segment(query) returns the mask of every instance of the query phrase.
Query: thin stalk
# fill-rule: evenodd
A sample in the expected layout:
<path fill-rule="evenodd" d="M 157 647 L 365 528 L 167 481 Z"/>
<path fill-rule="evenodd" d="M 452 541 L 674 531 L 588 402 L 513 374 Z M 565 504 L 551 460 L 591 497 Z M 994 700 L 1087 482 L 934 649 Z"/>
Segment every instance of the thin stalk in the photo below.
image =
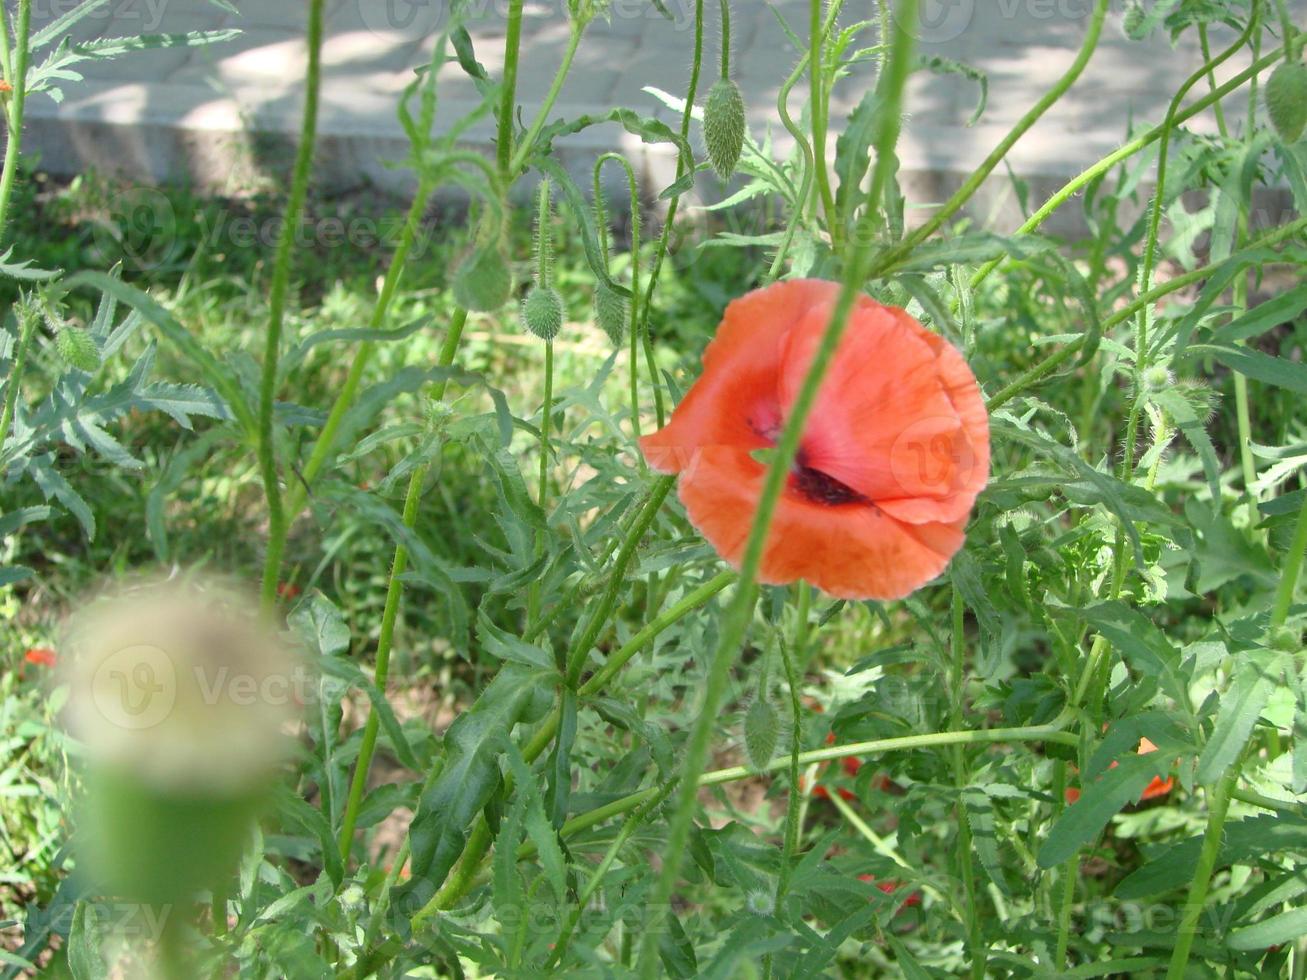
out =
<path fill-rule="evenodd" d="M 514 112 L 515 108 L 517 75 L 520 51 L 520 41 L 523 12 L 523 0 L 509 0 L 505 42 L 501 97 L 498 115 L 497 136 L 497 162 L 501 177 L 507 181 L 512 175 Z"/>
<path fill-rule="evenodd" d="M 724 80 L 729 79 L 730 75 L 731 30 L 730 17 L 730 5 L 729 0 L 720 0 L 721 25 L 720 78 Z"/>
<path fill-rule="evenodd" d="M 18 396 L 33 335 L 40 318 L 35 312 L 20 305 L 16 308 L 21 325 L 19 339 L 12 368 L 6 383 L 3 409 L 0 413 L 0 449 L 8 438 L 10 428 L 15 414 Z M 0 24 L 0 32 L 4 28 Z"/>
<path fill-rule="evenodd" d="M 257 453 L 268 511 L 270 553 L 265 561 L 261 593 L 262 607 L 269 612 L 276 602 L 278 578 L 286 539 L 286 518 L 277 469 L 273 430 L 273 420 L 280 348 L 293 252 L 306 201 L 315 148 L 321 73 L 321 51 L 323 40 L 323 0 L 309 0 L 307 31 L 308 56 L 301 132 L 288 200 L 275 255 L 269 298 L 269 315 L 262 370 L 257 437 Z"/>
<path fill-rule="evenodd" d="M 15 26 L 13 69 L 7 80 L 12 87 L 6 105 L 8 136 L 3 164 L 0 170 L 0 244 L 3 244 L 7 223 L 9 205 L 21 151 L 27 81 L 32 0 L 18 0 Z M 8 51 L 8 27 L 0 19 L 0 32 L 6 35 L 6 55 Z"/>
<path fill-rule="evenodd" d="M 894 249 L 894 260 L 906 255 L 937 230 L 972 197 L 986 178 L 1003 160 L 1015 144 L 1074 83 L 1084 70 L 1097 46 L 1111 0 L 1097 0 L 1090 20 L 1085 38 L 1072 64 L 1053 86 L 1032 106 L 980 165 L 966 180 L 956 193 L 925 222 Z"/>
<path fill-rule="evenodd" d="M 1237 429 L 1239 438 L 1240 461 L 1245 493 L 1248 498 L 1248 511 L 1251 524 L 1256 524 L 1257 510 L 1254 489 L 1257 478 L 1256 462 L 1252 451 L 1251 420 L 1248 380 L 1242 373 L 1234 372 Z M 1254 140 L 1257 97 L 1257 78 L 1250 83 L 1244 139 L 1246 147 Z M 1234 280 L 1233 295 L 1236 317 L 1247 308 L 1250 270 Z M 1238 228 L 1239 244 L 1248 233 L 1248 202 L 1241 201 Z M 1292 44 L 1287 33 L 1285 39 L 1286 58 L 1292 58 Z M 1253 40 L 1253 55 L 1255 60 L 1261 39 L 1259 34 Z"/>
<path fill-rule="evenodd" d="M 1204 62 L 1211 62 L 1211 52 L 1207 25 L 1203 23 L 1198 23 L 1198 34 L 1200 42 L 1200 49 Z M 1219 100 L 1212 106 L 1219 133 L 1223 138 L 1228 138 L 1228 129 L 1222 104 Z M 1213 92 L 1218 88 L 1214 71 L 1209 71 L 1207 75 L 1209 86 L 1209 91 Z"/>
<path fill-rule="evenodd" d="M 594 198 L 599 220 L 601 247 L 606 269 L 608 258 L 608 231 L 602 209 L 603 196 L 600 181 L 600 170 L 607 161 L 615 162 L 625 170 L 628 182 L 631 223 L 631 244 L 630 251 L 632 271 L 631 297 L 628 311 L 629 375 L 633 438 L 638 444 L 641 434 L 638 387 L 639 367 L 638 349 L 640 314 L 640 265 L 641 231 L 640 204 L 637 178 L 629 161 L 619 154 L 610 152 L 602 155 L 596 160 L 594 172 Z M 653 384 L 657 383 L 656 377 L 651 379 Z"/>
<path fill-rule="evenodd" d="M 1124 145 L 1087 168 L 1057 191 L 1020 226 L 1014 234 L 1026 234 L 1038 228 L 1056 211 L 1084 187 L 1119 163 L 1144 149 L 1159 139 L 1165 130 L 1164 125 L 1159 125 Z M 1282 47 L 1257 60 L 1245 70 L 1235 75 L 1222 85 L 1175 116 L 1172 125 L 1180 125 L 1236 90 L 1275 62 L 1283 52 Z M 972 276 L 971 283 L 973 290 L 1004 261 L 1000 257 L 987 262 Z"/>
<path fill-rule="evenodd" d="M 670 238 L 682 194 L 678 193 L 671 198 L 657 244 L 642 305 L 640 327 L 647 353 L 651 351 L 650 325 L 649 321 L 655 288 L 669 247 Z M 704 0 L 695 0 L 695 26 L 691 70 L 679 132 L 682 145 L 688 143 L 690 125 L 700 78 L 703 49 Z M 665 424 L 665 413 L 661 386 L 655 372 L 651 373 L 656 415 L 659 429 Z M 686 162 L 683 154 L 678 154 L 676 177 L 678 183 L 686 174 Z"/>
<path fill-rule="evenodd" d="M 790 701 L 791 723 L 786 812 L 780 865 L 774 899 L 774 914 L 783 918 L 782 906 L 788 890 L 793 870 L 794 856 L 798 849 L 801 830 L 803 806 L 803 794 L 800 788 L 800 762 L 802 739 L 801 727 L 802 707 L 800 696 L 800 671 L 796 668 L 797 652 L 797 639 L 796 635 L 796 652 L 793 656 L 782 639 L 780 646 L 780 654 L 786 678 Z M 770 980 L 774 968 L 770 951 L 764 958 L 764 980 Z M 796 633 L 806 631 L 806 623 L 800 623 Z"/>
<path fill-rule="evenodd" d="M 540 459 L 537 496 L 537 506 L 545 513 L 547 505 L 550 450 L 550 432 L 553 401 L 554 346 L 551 338 L 545 341 L 544 382 L 544 393 L 540 434 Z M 537 577 L 528 588 L 528 602 L 527 623 L 532 625 L 539 616 L 541 597 L 541 582 Z M 535 553 L 538 560 L 544 554 L 546 530 L 539 530 L 536 537 Z"/>
<path fill-rule="evenodd" d="M 812 130 L 812 146 L 815 182 L 833 245 L 837 251 L 842 232 L 837 223 L 834 199 L 827 170 L 825 107 L 826 103 L 824 50 L 826 34 L 822 19 L 822 0 L 809 0 L 809 50 L 808 61 L 810 85 L 810 123 Z"/>
<path fill-rule="evenodd" d="M 582 697 L 592 696 L 604 688 L 626 663 L 658 635 L 692 611 L 704 605 L 714 596 L 736 581 L 737 576 L 734 571 L 723 571 L 683 597 L 640 630 L 607 659 L 603 666 L 587 679 L 577 690 Z"/>
<path fill-rule="evenodd" d="M 1281 626 L 1285 623 L 1292 605 L 1295 590 L 1307 550 L 1307 496 L 1305 496 L 1303 505 L 1297 518 L 1294 534 L 1285 558 L 1285 562 L 1278 585 L 1271 616 L 1271 624 L 1273 628 Z"/>
<path fill-rule="evenodd" d="M 953 748 L 953 762 L 955 786 L 959 793 L 955 814 L 958 829 L 957 856 L 964 887 L 968 949 L 971 960 L 970 969 L 973 980 L 983 980 L 988 957 L 980 922 L 980 907 L 977 894 L 972 833 L 962 797 L 962 793 L 969 783 L 969 769 L 964 747 L 956 744 Z M 965 718 L 965 680 L 966 654 L 964 624 L 965 607 L 955 584 L 952 589 L 951 609 L 952 631 L 952 673 L 950 687 L 953 700 L 952 723 L 954 728 L 961 729 Z"/>
<path fill-rule="evenodd" d="M 509 180 L 521 172 L 539 134 L 545 124 L 569 72 L 583 34 L 585 29 L 585 24 L 579 21 L 572 21 L 568 44 L 564 52 L 562 61 L 541 106 L 526 135 L 513 154 L 506 176 Z"/>
<path fill-rule="evenodd" d="M 1295 32 L 1288 10 L 1286 0 L 1275 0 L 1280 21 L 1286 62 L 1292 63 L 1295 59 L 1294 49 L 1295 45 L 1293 40 Z"/>
<path fill-rule="evenodd" d="M 643 510 L 630 529 L 610 571 L 607 586 L 580 635 L 569 651 L 566 661 L 566 681 L 569 687 L 576 688 L 590 650 L 603 628 L 607 625 L 623 582 L 626 569 L 633 557 L 640 540 L 656 518 L 663 502 L 677 479 L 673 476 L 661 476 L 653 483 Z"/>
<path fill-rule="evenodd" d="M 675 888 L 697 805 L 697 780 L 706 763 L 711 740 L 732 667 L 745 637 L 757 594 L 757 576 L 772 518 L 820 385 L 849 319 L 856 296 L 872 273 L 872 236 L 860 236 L 850 256 L 845 280 L 829 322 L 780 436 L 775 456 L 768 470 L 741 563 L 740 586 L 728 611 L 719 642 L 710 663 L 703 702 L 692 730 L 680 778 L 675 811 L 669 825 L 663 863 L 651 902 L 655 917 L 667 908 Z M 895 38 L 887 71 L 882 80 L 882 115 L 875 141 L 876 163 L 872 179 L 872 202 L 880 201 L 899 133 L 902 96 L 911 65 L 912 35 L 901 29 Z M 657 970 L 656 928 L 651 928 L 643 941 L 638 971 L 643 978 L 653 978 Z M 899 24 L 916 23 L 917 0 L 901 0 Z M 873 203 L 867 215 L 877 213 Z"/>
<path fill-rule="evenodd" d="M 1198 921 L 1205 903 L 1219 851 L 1232 791 L 1238 776 L 1238 766 L 1233 766 L 1208 790 L 1209 813 L 1201 849 L 1184 905 L 1171 960 L 1166 975 L 1166 980 L 1181 980 L 1185 975 Z"/>
<path fill-rule="evenodd" d="M 358 811 L 362 801 L 379 732 L 379 718 L 373 710 L 366 721 L 343 816 L 339 839 L 342 861 L 348 861 L 357 821 Z M 390 657 L 403 587 L 402 578 L 407 566 L 408 550 L 400 543 L 394 551 L 379 634 L 373 682 L 383 692 L 388 678 Z M 415 467 L 411 475 L 405 497 L 402 520 L 405 527 L 411 529 L 416 526 L 422 487 L 429 469 L 428 462 Z M 445 367 L 451 364 L 467 315 L 467 310 L 456 310 L 438 359 L 439 366 Z M 442 379 L 436 383 L 434 393 L 437 400 L 443 398 L 448 382 Z"/>

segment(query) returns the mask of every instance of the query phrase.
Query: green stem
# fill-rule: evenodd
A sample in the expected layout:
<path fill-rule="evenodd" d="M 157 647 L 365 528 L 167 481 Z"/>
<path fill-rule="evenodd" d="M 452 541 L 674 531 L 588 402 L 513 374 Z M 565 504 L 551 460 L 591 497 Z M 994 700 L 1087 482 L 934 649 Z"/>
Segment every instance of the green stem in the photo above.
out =
<path fill-rule="evenodd" d="M 550 431 L 553 408 L 553 340 L 545 340 L 544 393 L 540 434 L 540 458 L 537 499 L 537 505 L 545 514 L 547 506 L 550 451 Z M 541 584 L 538 576 L 531 584 L 528 591 L 528 601 L 527 624 L 533 624 L 539 615 L 541 596 Z M 537 532 L 535 550 L 537 560 L 544 554 L 547 531 L 543 529 Z"/>
<path fill-rule="evenodd" d="M 850 256 L 842 288 L 827 327 L 787 419 L 765 479 L 741 563 L 740 586 L 730 606 L 710 665 L 702 704 L 691 733 L 679 783 L 676 808 L 669 824 L 661 871 L 650 903 L 655 917 L 664 913 L 674 892 L 697 805 L 697 781 L 703 771 L 732 668 L 747 631 L 757 593 L 757 576 L 773 514 L 791 467 L 819 387 L 845 329 L 857 295 L 872 273 L 873 236 L 860 235 Z M 911 66 L 912 35 L 902 29 L 896 35 L 887 71 L 882 80 L 882 111 L 875 141 L 876 163 L 872 179 L 872 202 L 878 201 L 887 180 L 900 127 L 902 94 Z M 656 927 L 649 930 L 642 944 L 639 974 L 646 979 L 656 975 Z M 901 0 L 899 24 L 916 23 L 917 0 Z M 869 220 L 874 220 L 875 205 L 868 209 Z"/>
<path fill-rule="evenodd" d="M 408 550 L 400 543 L 394 551 L 379 634 L 373 682 L 383 693 L 388 678 L 390 657 L 403 587 L 402 577 L 407 567 Z M 362 801 L 379 732 L 379 718 L 373 710 L 366 721 L 339 834 L 339 844 L 343 861 L 348 861 L 357 821 L 358 811 Z M 402 516 L 403 525 L 410 530 L 416 526 L 422 488 L 430 465 L 424 462 L 413 470 L 407 487 Z M 467 311 L 459 309 L 455 312 L 438 358 L 438 365 L 445 368 L 451 364 L 467 317 Z M 436 383 L 433 393 L 437 401 L 444 397 L 447 381 L 442 379 Z"/>
<path fill-rule="evenodd" d="M 652 485 L 643 510 L 630 529 L 609 573 L 607 586 L 576 642 L 572 646 L 566 659 L 566 681 L 569 687 L 576 688 L 591 649 L 603 628 L 607 625 L 623 583 L 626 570 L 642 537 L 655 520 L 664 500 L 675 483 L 675 476 L 660 476 Z"/>
<path fill-rule="evenodd" d="M 1055 84 L 1025 114 L 948 201 L 895 249 L 895 259 L 908 253 L 937 230 L 972 197 L 986 178 L 1003 160 L 1015 144 L 1074 83 L 1082 73 L 1096 48 L 1111 0 L 1097 0 L 1084 41 L 1073 63 Z"/>
<path fill-rule="evenodd" d="M 652 364 L 650 328 L 649 318 L 652 310 L 653 296 L 668 249 L 681 197 L 679 192 L 671 198 L 657 244 L 642 304 L 640 326 L 646 349 L 646 354 L 651 363 L 651 375 L 658 428 L 665 425 L 665 412 L 661 385 Z M 690 126 L 701 72 L 704 25 L 704 0 L 695 0 L 695 28 L 690 77 L 679 132 L 682 146 L 688 143 Z M 686 175 L 686 160 L 684 154 L 678 154 L 676 177 L 678 184 Z M 693 160 L 688 162 L 693 168 Z"/>
<path fill-rule="evenodd" d="M 606 270 L 608 259 L 608 234 L 602 206 L 603 199 L 599 173 L 606 162 L 615 162 L 625 170 L 628 182 L 631 229 L 631 246 L 630 251 L 632 270 L 631 298 L 628 312 L 629 376 L 633 439 L 638 443 L 641 433 L 638 389 L 639 361 L 638 347 L 640 314 L 640 269 L 641 227 L 638 182 L 634 169 L 626 158 L 616 153 L 611 152 L 601 155 L 596 161 L 594 171 L 594 198 L 599 219 L 601 246 Z M 657 378 L 651 379 L 656 386 Z"/>
<path fill-rule="evenodd" d="M 15 52 L 12 71 L 6 79 L 12 87 L 6 102 L 8 137 L 3 165 L 0 169 L 0 245 L 4 242 L 10 200 L 21 153 L 28 67 L 30 26 L 32 0 L 18 0 L 14 42 Z M 0 33 L 4 33 L 6 38 L 5 52 L 8 53 L 7 28 L 0 17 Z"/>
<path fill-rule="evenodd" d="M 1277 8 L 1281 26 L 1283 44 L 1286 62 L 1292 63 L 1295 59 L 1295 48 L 1294 37 L 1295 31 L 1288 10 L 1286 0 L 1276 0 Z"/>
<path fill-rule="evenodd" d="M 729 0 L 720 0 L 721 23 L 720 76 L 724 81 L 730 78 L 731 27 L 730 20 L 730 7 Z"/>
<path fill-rule="evenodd" d="M 1200 49 L 1204 62 L 1211 62 L 1211 52 L 1207 24 L 1199 23 L 1198 28 L 1198 34 L 1200 42 Z M 1228 129 L 1222 103 L 1218 101 L 1212 106 L 1219 133 L 1223 138 L 1228 138 Z M 1209 71 L 1207 75 L 1209 92 L 1213 92 L 1218 88 L 1214 71 Z"/>
<path fill-rule="evenodd" d="M 17 402 L 31 341 L 40 318 L 37 313 L 20 303 L 16 308 L 21 326 L 19 339 L 12 368 L 6 383 L 3 409 L 0 413 L 0 450 L 8 438 L 10 428 L 15 414 Z M 0 24 L 0 32 L 4 28 Z"/>
<path fill-rule="evenodd" d="M 738 575 L 733 571 L 724 571 L 690 592 L 635 634 L 617 651 L 608 657 L 606 662 L 578 688 L 578 694 L 584 697 L 592 695 L 603 689 L 622 667 L 648 643 L 670 626 L 692 611 L 700 607 L 735 581 Z"/>
<path fill-rule="evenodd" d="M 1237 766 L 1233 766 L 1208 790 L 1209 814 L 1201 849 L 1184 905 L 1171 960 L 1165 980 L 1183 980 L 1198 922 L 1204 906 L 1219 853 L 1232 790 L 1238 775 Z"/>
<path fill-rule="evenodd" d="M 1079 192 L 1082 188 L 1113 168 L 1118 163 L 1134 155 L 1158 140 L 1166 129 L 1159 125 L 1112 152 L 1082 172 L 1057 191 L 1028 219 L 1013 234 L 1026 234 L 1040 227 L 1048 217 Z M 1257 60 L 1245 70 L 1237 74 L 1207 96 L 1198 100 L 1174 118 L 1173 125 L 1180 125 L 1236 90 L 1278 60 L 1284 49 L 1277 50 Z M 971 283 L 973 290 L 1004 261 L 1001 257 L 989 261 L 972 276 Z"/>
<path fill-rule="evenodd" d="M 813 170 L 817 188 L 833 247 L 837 250 L 843 232 L 837 225 L 834 199 L 827 170 L 826 151 L 824 47 L 826 35 L 822 19 L 822 0 L 809 0 L 809 46 L 808 62 L 810 85 L 810 122 L 812 133 Z"/>
<path fill-rule="evenodd" d="M 501 97 L 497 124 L 497 164 L 502 178 L 506 181 L 512 178 L 513 138 L 517 75 L 520 52 L 520 41 L 523 12 L 523 0 L 509 0 L 505 42 Z"/>
<path fill-rule="evenodd" d="M 585 24 L 579 21 L 574 21 L 571 26 L 568 44 L 564 52 L 563 58 L 542 104 L 525 137 L 514 153 L 506 177 L 511 178 L 516 176 L 521 172 L 539 134 L 545 124 L 569 72 L 585 28 Z"/>
<path fill-rule="evenodd" d="M 959 794 L 955 815 L 958 831 L 957 854 L 964 890 L 971 975 L 974 980 L 983 980 L 989 952 L 984 944 L 975 874 L 973 838 L 962 795 L 969 782 L 969 768 L 964 747 L 956 744 L 953 748 L 954 782 Z M 952 627 L 952 657 L 951 696 L 953 700 L 952 723 L 954 728 L 961 729 L 965 718 L 965 681 L 966 653 L 964 623 L 965 608 L 960 593 L 955 584 L 952 589 L 951 611 Z"/>
<path fill-rule="evenodd" d="M 279 358 L 292 256 L 306 201 L 315 148 L 320 86 L 324 0 L 309 0 L 307 32 L 308 58 L 301 132 L 288 201 L 275 255 L 269 298 L 269 320 L 266 334 L 260 391 L 257 452 L 268 512 L 269 536 L 260 598 L 265 611 L 271 610 L 276 601 L 278 580 L 286 538 L 286 518 L 277 469 L 273 429 L 273 420 Z"/>

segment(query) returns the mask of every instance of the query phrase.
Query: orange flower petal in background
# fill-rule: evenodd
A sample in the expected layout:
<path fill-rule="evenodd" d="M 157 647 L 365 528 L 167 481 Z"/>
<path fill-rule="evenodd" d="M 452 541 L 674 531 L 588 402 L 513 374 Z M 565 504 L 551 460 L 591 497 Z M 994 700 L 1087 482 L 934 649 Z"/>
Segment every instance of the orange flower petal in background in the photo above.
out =
<path fill-rule="evenodd" d="M 1140 802 L 1146 801 L 1164 796 L 1170 793 L 1174 787 L 1175 781 L 1174 777 L 1154 777 L 1141 793 Z M 1157 746 L 1146 737 L 1142 737 L 1136 751 L 1136 755 L 1143 755 L 1157 750 Z M 1065 798 L 1068 804 L 1075 803 L 1080 799 L 1081 791 L 1074 787 L 1070 787 L 1065 790 Z M 1118 762 L 1112 761 L 1108 768 L 1117 768 Z"/>
<path fill-rule="evenodd" d="M 54 667 L 56 662 L 56 656 L 55 651 L 49 648 L 41 647 L 29 648 L 25 653 L 24 659 L 27 663 L 47 667 Z"/>
<path fill-rule="evenodd" d="M 803 578 L 837 598 L 895 599 L 906 595 L 938 575 L 963 543 L 965 522 L 989 472 L 988 422 L 978 385 L 959 352 L 901 311 L 859 296 L 808 421 L 791 476 L 777 505 L 759 572 L 760 582 L 779 585 Z M 794 280 L 759 289 L 731 303 L 703 358 L 704 370 L 663 429 L 640 440 L 651 467 L 680 475 L 678 492 L 692 523 L 727 561 L 738 567 L 762 491 L 766 467 L 754 454 L 775 445 L 828 323 L 840 285 L 822 280 Z"/>

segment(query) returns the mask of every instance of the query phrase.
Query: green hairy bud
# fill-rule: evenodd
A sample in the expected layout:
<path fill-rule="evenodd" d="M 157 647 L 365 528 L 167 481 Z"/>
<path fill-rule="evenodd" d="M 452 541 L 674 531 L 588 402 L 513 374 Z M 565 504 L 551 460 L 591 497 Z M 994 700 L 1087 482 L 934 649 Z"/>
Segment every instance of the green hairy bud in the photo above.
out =
<path fill-rule="evenodd" d="M 766 767 L 774 755 L 780 734 L 781 724 L 780 715 L 774 706 L 764 698 L 760 698 L 751 705 L 746 714 L 744 722 L 744 736 L 746 752 L 750 764 L 754 769 L 761 770 Z"/>
<path fill-rule="evenodd" d="M 66 364 L 73 368 L 89 373 L 97 370 L 101 362 L 98 348 L 89 334 L 78 328 L 71 326 L 65 326 L 60 329 L 55 338 L 57 351 Z"/>
<path fill-rule="evenodd" d="M 488 244 L 477 249 L 461 263 L 456 272 L 453 283 L 454 296 L 460 306 L 470 311 L 493 312 L 501 308 L 509 299 L 512 291 L 512 275 L 508 264 L 496 245 Z"/>
<path fill-rule="evenodd" d="M 1294 143 L 1301 137 L 1307 125 L 1307 64 L 1296 61 L 1280 63 L 1268 79 L 1265 88 L 1265 103 L 1269 117 L 1276 131 L 1285 143 Z"/>
<path fill-rule="evenodd" d="M 564 317 L 564 309 L 561 297 L 551 286 L 537 285 L 531 289 L 522 305 L 522 316 L 528 330 L 543 340 L 553 340 L 561 330 Z"/>
<path fill-rule="evenodd" d="M 621 345 L 624 339 L 627 310 L 625 299 L 605 283 L 599 283 L 595 291 L 595 313 L 597 322 L 615 346 Z"/>
<path fill-rule="evenodd" d="M 746 127 L 745 106 L 739 86 L 729 79 L 721 78 L 710 89 L 704 108 L 704 130 L 706 147 L 711 164 L 720 178 L 725 179 L 734 173 L 742 152 Z"/>

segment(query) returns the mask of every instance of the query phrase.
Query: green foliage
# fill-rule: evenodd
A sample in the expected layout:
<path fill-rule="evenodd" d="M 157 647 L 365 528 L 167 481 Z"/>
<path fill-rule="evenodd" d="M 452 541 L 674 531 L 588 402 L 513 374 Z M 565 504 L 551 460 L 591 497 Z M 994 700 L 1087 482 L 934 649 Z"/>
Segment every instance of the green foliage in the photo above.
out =
<path fill-rule="evenodd" d="M 5 975 L 42 964 L 81 978 L 150 970 L 124 953 L 111 902 L 68 871 L 80 748 L 56 723 L 66 693 L 35 651 L 58 644 L 57 622 L 97 582 L 152 564 L 201 565 L 272 585 L 268 612 L 298 643 L 310 675 L 298 759 L 216 903 L 226 929 L 187 908 L 202 972 L 265 976 L 911 976 L 1275 976 L 1301 973 L 1307 841 L 1307 673 L 1302 666 L 1304 509 L 1307 163 L 1292 127 L 1300 105 L 1267 3 L 1157 1 L 1126 6 L 1126 37 L 1169 36 L 1201 49 L 1208 28 L 1254 28 L 1270 128 L 1240 80 L 1216 132 L 1161 126 L 1050 199 L 1051 212 L 1078 208 L 1090 235 L 1071 241 L 982 225 L 958 212 L 989 170 L 920 224 L 906 207 L 893 144 L 902 113 L 891 80 L 922 69 L 978 85 L 977 120 L 987 111 L 985 76 L 952 60 L 904 50 L 893 20 L 854 21 L 836 4 L 818 5 L 818 106 L 794 107 L 815 39 L 788 24 L 802 58 L 777 89 L 792 151 L 747 130 L 741 92 L 727 80 L 564 121 L 478 62 L 461 3 L 398 106 L 423 194 L 371 247 L 310 245 L 285 258 L 214 232 L 231 219 L 278 220 L 278 199 L 208 200 L 174 189 L 150 191 L 151 234 L 138 241 L 111 203 L 136 193 L 88 175 L 61 189 L 27 175 L 7 189 L 0 339 L 0 614 L 11 627 L 0 641 L 0 839 L 17 860 L 0 885 L 0 920 L 22 926 L 0 950 Z M 844 280 L 909 313 L 961 350 L 990 400 L 993 475 L 967 524 L 967 544 L 939 579 L 900 603 L 843 602 L 792 584 L 743 589 L 633 445 L 693 383 L 722 306 L 758 283 L 802 275 Z M 623 241 L 562 160 L 565 140 L 599 125 L 675 149 L 679 173 L 648 196 L 676 209 L 707 167 L 740 182 L 689 225 L 667 223 Z M 27 90 L 60 97 L 83 61 L 153 46 L 221 42 L 227 34 L 67 42 L 68 28 L 105 1 L 88 0 L 30 38 Z M 467 229 L 427 226 L 425 195 L 454 186 L 472 199 Z M 437 97 L 445 61 L 473 79 L 479 101 L 456 119 Z M 291 276 L 282 339 L 268 358 L 269 283 Z M 539 176 L 559 198 L 532 223 L 509 206 Z M 506 155 L 493 160 L 462 149 L 471 126 L 493 118 Z M 678 793 L 695 728 L 712 735 L 700 785 Z M 288 526 L 272 522 L 255 452 L 270 451 Z M 567 5 L 579 50 L 605 4 Z M 1296 213 L 1258 212 L 1266 187 L 1288 187 Z M 852 67 L 881 64 L 880 84 L 848 93 Z M 1168 146 L 1154 238 L 1152 191 L 1161 140 Z M 674 31 L 676 19 L 656 1 L 642 30 Z M 749 636 L 717 659 L 740 608 Z M 682 36 L 704 69 L 704 22 Z M 1212 99 L 1202 73 L 1182 104 Z M 678 798 L 693 820 L 677 851 Z M 679 860 L 668 902 L 657 875 Z M 310 199 L 305 223 L 336 213 Z M 561 326 L 593 302 L 594 322 Z M 507 46 L 499 67 L 534 56 Z M 817 170 L 833 129 L 831 173 Z M 833 90 L 853 111 L 832 120 Z M 708 160 L 693 159 L 697 123 Z"/>

